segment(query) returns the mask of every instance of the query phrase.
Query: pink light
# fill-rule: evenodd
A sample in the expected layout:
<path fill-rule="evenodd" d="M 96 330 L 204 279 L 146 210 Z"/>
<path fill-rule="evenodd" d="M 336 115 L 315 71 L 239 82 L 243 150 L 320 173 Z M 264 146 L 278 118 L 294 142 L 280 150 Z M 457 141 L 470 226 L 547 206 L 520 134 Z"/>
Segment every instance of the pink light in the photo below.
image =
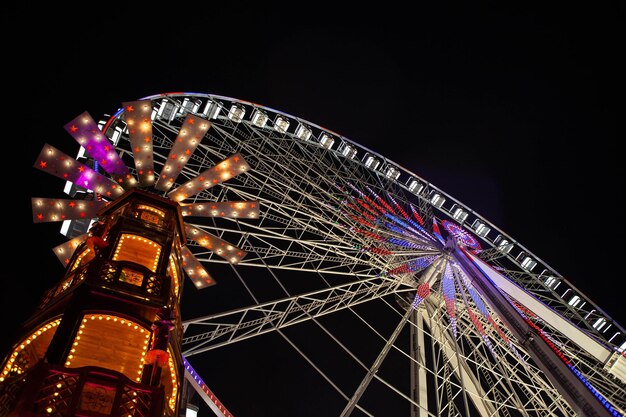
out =
<path fill-rule="evenodd" d="M 105 171 L 111 175 L 124 176 L 128 175 L 128 169 L 115 150 L 113 145 L 98 127 L 96 123 L 88 112 L 84 112 L 64 126 L 65 129 Z"/>

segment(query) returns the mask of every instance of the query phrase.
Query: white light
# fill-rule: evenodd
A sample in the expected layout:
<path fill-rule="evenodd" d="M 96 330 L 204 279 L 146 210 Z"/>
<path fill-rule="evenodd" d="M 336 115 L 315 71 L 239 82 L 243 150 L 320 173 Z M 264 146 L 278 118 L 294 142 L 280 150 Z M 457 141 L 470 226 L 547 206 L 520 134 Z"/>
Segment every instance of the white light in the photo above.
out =
<path fill-rule="evenodd" d="M 365 157 L 364 162 L 365 166 L 372 169 L 376 169 L 379 166 L 380 162 L 377 158 L 371 155 L 367 154 Z"/>
<path fill-rule="evenodd" d="M 575 307 L 579 304 L 581 300 L 579 296 L 578 295 L 574 295 L 570 300 L 568 303 L 570 305 L 574 307 Z"/>
<path fill-rule="evenodd" d="M 386 177 L 393 180 L 397 180 L 399 178 L 400 174 L 400 173 L 399 169 L 395 168 L 396 167 L 389 166 L 385 175 L 386 175 Z"/>
<path fill-rule="evenodd" d="M 491 229 L 484 224 L 484 223 L 477 219 L 472 225 L 474 229 L 479 236 L 484 237 L 489 233 Z"/>
<path fill-rule="evenodd" d="M 521 267 L 529 271 L 533 271 L 532 270 L 537 264 L 538 263 L 531 258 L 527 256 L 528 257 L 525 257 L 521 263 Z"/>
<path fill-rule="evenodd" d="M 233 104 L 230 109 L 228 116 L 229 119 L 236 123 L 238 123 L 242 121 L 245 114 L 245 110 L 243 107 L 236 105 Z"/>
<path fill-rule="evenodd" d="M 438 193 L 434 193 L 431 197 L 431 201 L 430 199 L 432 205 L 438 208 L 441 208 L 444 203 L 447 200 L 439 194 Z"/>
<path fill-rule="evenodd" d="M 253 114 L 252 119 L 252 123 L 256 126 L 261 128 L 265 127 L 266 123 L 267 123 L 268 117 L 265 113 L 257 109 Z"/>
<path fill-rule="evenodd" d="M 356 156 L 357 152 L 356 148 L 354 146 L 347 144 L 345 144 L 342 149 L 341 152 L 344 156 L 350 159 L 352 159 Z"/>
<path fill-rule="evenodd" d="M 286 132 L 290 124 L 289 120 L 287 118 L 280 116 L 278 116 L 274 124 L 274 129 L 279 132 L 284 133 Z"/>
<path fill-rule="evenodd" d="M 468 212 L 459 207 L 455 205 L 452 209 L 452 217 L 459 222 L 464 222 L 467 218 L 468 216 Z"/>
<path fill-rule="evenodd" d="M 62 223 L 62 224 L 60 232 L 62 235 L 67 236 L 70 227 L 71 221 L 69 220 L 64 220 Z"/>
<path fill-rule="evenodd" d="M 323 133 L 321 138 L 320 141 L 321 146 L 325 147 L 325 148 L 329 149 L 333 146 L 334 142 L 334 138 L 333 138 L 329 135 L 325 133 Z"/>
<path fill-rule="evenodd" d="M 306 126 L 302 124 L 299 124 L 295 132 L 295 135 L 300 139 L 307 141 L 311 137 L 312 133 L 311 129 L 310 129 Z"/>
<path fill-rule="evenodd" d="M 416 179 L 410 178 L 407 182 L 407 184 L 409 191 L 417 195 L 424 189 L 424 185 L 422 184 L 418 181 Z"/>
<path fill-rule="evenodd" d="M 216 119 L 220 111 L 220 103 L 209 100 L 206 104 L 203 113 L 207 118 L 212 119 Z"/>
<path fill-rule="evenodd" d="M 598 318 L 594 324 L 593 323 L 593 328 L 594 328 L 599 331 L 600 330 L 603 328 L 606 323 L 606 320 L 603 318 Z"/>

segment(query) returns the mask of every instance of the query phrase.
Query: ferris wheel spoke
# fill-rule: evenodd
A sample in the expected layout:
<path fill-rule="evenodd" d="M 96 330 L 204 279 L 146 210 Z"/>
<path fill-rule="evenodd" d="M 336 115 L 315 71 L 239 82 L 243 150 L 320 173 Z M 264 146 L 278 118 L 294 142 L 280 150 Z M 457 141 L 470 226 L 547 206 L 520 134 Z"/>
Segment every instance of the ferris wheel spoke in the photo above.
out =
<path fill-rule="evenodd" d="M 271 266 L 280 266 L 286 268 L 296 265 L 308 264 L 315 270 L 314 264 L 323 269 L 322 264 L 330 266 L 334 264 L 338 266 L 363 266 L 372 267 L 373 260 L 370 255 L 355 247 L 353 242 L 332 241 L 332 237 L 322 236 L 317 240 L 299 238 L 302 232 L 298 227 L 292 231 L 280 229 L 275 232 L 266 226 L 250 224 L 238 221 L 241 228 L 239 240 L 235 243 L 248 252 L 257 252 L 258 258 L 252 254 L 247 256 L 244 262 L 248 265 L 259 261 L 261 255 Z M 191 223 L 195 228 L 206 230 L 213 234 L 218 235 L 227 230 L 195 223 Z M 420 254 L 425 256 L 434 252 L 425 251 Z M 413 256 L 421 256 L 417 251 L 412 251 Z M 229 232 L 233 233 L 233 229 L 228 229 Z"/>
<path fill-rule="evenodd" d="M 285 335 L 283 331 L 279 330 L 277 332 L 285 339 L 290 346 L 300 354 L 324 379 L 330 385 L 347 401 L 349 398 L 334 381 L 329 377 L 315 364 L 313 360 L 306 355 L 298 346 Z M 357 405 L 357 408 L 361 411 L 367 416 L 374 417 L 374 416 L 362 407 Z"/>
<path fill-rule="evenodd" d="M 229 201 L 227 202 L 195 203 L 181 205 L 181 212 L 184 217 L 217 217 L 240 218 L 259 218 L 259 201 Z"/>
<path fill-rule="evenodd" d="M 396 328 L 393 332 L 374 362 L 371 368 L 370 368 L 346 406 L 340 415 L 342 417 L 350 416 L 353 410 L 371 381 L 374 378 L 383 362 L 407 321 L 412 313 L 412 309 L 408 309 Z"/>
<path fill-rule="evenodd" d="M 189 356 L 242 340 L 325 315 L 359 304 L 373 300 L 395 292 L 399 285 L 397 281 L 374 277 L 360 280 L 313 292 L 287 298 L 225 313 L 220 313 L 200 318 L 183 321 L 187 331 L 194 329 L 198 327 L 211 329 L 210 331 L 183 337 L 183 346 L 192 344 L 185 351 L 184 355 Z"/>

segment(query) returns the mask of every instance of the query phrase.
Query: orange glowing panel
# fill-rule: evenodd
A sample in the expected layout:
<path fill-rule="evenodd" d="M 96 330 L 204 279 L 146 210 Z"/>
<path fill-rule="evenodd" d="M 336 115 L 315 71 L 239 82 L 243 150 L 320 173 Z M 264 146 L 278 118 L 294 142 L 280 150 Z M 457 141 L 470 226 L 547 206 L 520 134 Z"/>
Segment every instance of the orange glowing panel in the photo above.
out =
<path fill-rule="evenodd" d="M 124 112 L 124 119 L 127 124 L 127 126 L 138 178 L 141 186 L 154 186 L 155 180 L 153 157 L 152 122 L 151 118 L 152 108 L 151 100 L 140 100 L 140 101 L 123 102 Z"/>
<path fill-rule="evenodd" d="M 214 217 L 239 218 L 259 218 L 259 203 L 256 201 L 226 201 L 224 202 L 203 203 L 185 204 L 181 204 L 181 211 L 183 216 Z"/>
<path fill-rule="evenodd" d="M 33 214 L 33 220 L 35 223 L 44 222 L 52 222 L 79 219 L 90 219 L 96 217 L 99 209 L 108 203 L 104 201 L 96 200 L 91 201 L 87 200 L 49 199 L 51 198 L 31 198 L 31 202 Z"/>
<path fill-rule="evenodd" d="M 124 190 L 121 186 L 110 179 L 96 172 L 89 167 L 79 162 L 51 145 L 45 144 L 34 165 L 34 167 L 64 180 L 72 182 L 78 186 L 92 191 L 108 199 L 114 199 L 123 194 Z"/>
<path fill-rule="evenodd" d="M 185 223 L 186 236 L 200 245 L 233 264 L 240 262 L 247 254 L 245 251 L 203 230 Z"/>
<path fill-rule="evenodd" d="M 168 197 L 178 202 L 195 195 L 214 186 L 230 179 L 251 169 L 241 154 L 237 153 L 219 163 L 215 166 L 204 171 L 194 178 L 190 180 L 168 193 Z"/>
<path fill-rule="evenodd" d="M 64 243 L 53 248 L 53 251 L 57 257 L 64 266 L 68 265 L 77 247 L 81 244 L 86 240 L 88 236 L 87 234 L 83 234 L 76 237 Z"/>
<path fill-rule="evenodd" d="M 114 146 L 102 132 L 97 125 L 97 124 L 88 112 L 84 112 L 64 126 L 65 130 L 85 149 L 86 153 L 94 159 L 95 163 L 115 179 L 122 179 L 129 175 L 128 169 L 115 150 Z"/>
<path fill-rule="evenodd" d="M 126 233 L 122 233 L 113 255 L 113 260 L 120 261 L 129 261 L 137 263 L 144 266 L 154 272 L 156 271 L 161 252 L 161 246 L 155 242 L 142 236 Z"/>
<path fill-rule="evenodd" d="M 132 381 L 139 382 L 143 373 L 144 359 L 145 354 L 149 351 L 150 341 L 152 335 L 151 331 L 140 324 L 123 317 L 98 313 L 84 315 L 73 341 L 71 351 L 67 353 L 65 366 L 69 368 L 80 368 L 86 366 L 94 366 L 119 372 L 123 374 Z M 77 413 L 76 415 L 104 415 L 100 413 L 91 413 L 87 414 Z"/>
<path fill-rule="evenodd" d="M 210 127 L 212 123 L 194 115 L 188 114 L 170 151 L 167 160 L 162 169 L 155 188 L 162 191 L 167 191 L 173 186 L 174 182 L 193 153 Z"/>
<path fill-rule="evenodd" d="M 181 251 L 183 268 L 197 289 L 202 289 L 216 284 L 215 280 L 210 275 L 204 268 L 199 261 L 187 247 L 183 246 Z"/>

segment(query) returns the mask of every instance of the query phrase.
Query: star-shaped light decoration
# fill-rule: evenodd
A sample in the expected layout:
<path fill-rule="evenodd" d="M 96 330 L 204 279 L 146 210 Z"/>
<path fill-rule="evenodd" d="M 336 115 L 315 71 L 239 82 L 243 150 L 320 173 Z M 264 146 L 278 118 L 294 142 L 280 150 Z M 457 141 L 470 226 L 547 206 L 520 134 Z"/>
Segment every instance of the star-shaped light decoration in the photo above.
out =
<path fill-rule="evenodd" d="M 250 167 L 241 154 L 237 153 L 223 160 L 175 189 L 171 190 L 177 178 L 211 126 L 210 122 L 192 114 L 187 115 L 159 175 L 154 172 L 152 129 L 152 102 L 148 100 L 123 102 L 122 116 L 127 124 L 137 179 L 132 175 L 113 145 L 100 129 L 87 111 L 65 124 L 65 129 L 80 145 L 92 159 L 94 168 L 87 166 L 50 145 L 45 144 L 34 165 L 38 169 L 93 192 L 98 197 L 91 201 L 32 197 L 33 221 L 37 223 L 81 219 L 93 220 L 101 208 L 122 195 L 125 191 L 134 187 L 149 188 L 166 193 L 170 198 L 180 204 L 183 217 L 259 218 L 259 201 L 232 201 L 222 202 L 184 203 L 185 199 L 249 171 Z M 239 263 L 246 255 L 245 251 L 214 235 L 185 223 L 187 238 L 232 263 Z M 182 249 L 182 266 L 196 288 L 204 288 L 217 283 L 185 244 Z M 67 265 L 74 251 L 87 238 L 86 233 L 52 249 L 63 264 Z"/>

